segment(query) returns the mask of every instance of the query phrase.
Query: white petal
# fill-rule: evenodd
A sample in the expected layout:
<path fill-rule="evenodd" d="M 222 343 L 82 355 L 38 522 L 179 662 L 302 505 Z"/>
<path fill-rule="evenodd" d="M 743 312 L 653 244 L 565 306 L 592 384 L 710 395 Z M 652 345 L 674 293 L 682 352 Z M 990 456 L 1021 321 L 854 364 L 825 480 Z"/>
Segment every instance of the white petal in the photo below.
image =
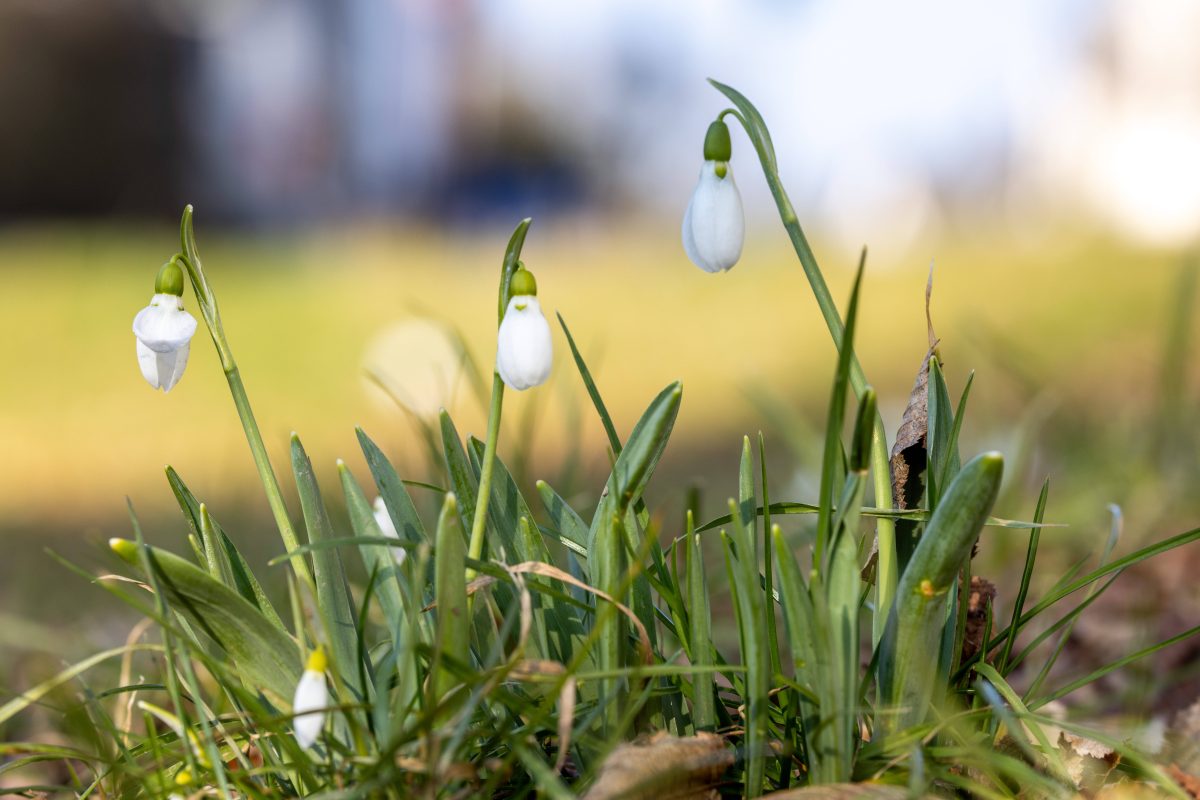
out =
<path fill-rule="evenodd" d="M 303 749 L 311 746 L 318 738 L 324 726 L 325 716 L 323 709 L 329 705 L 329 697 L 324 674 L 313 670 L 305 670 L 297 686 L 293 702 L 293 727 L 297 742 Z"/>
<path fill-rule="evenodd" d="M 190 348 L 189 344 L 185 343 L 172 353 L 158 353 L 159 366 L 159 376 L 162 381 L 162 390 L 167 392 L 176 385 L 181 378 L 187 364 Z"/>
<path fill-rule="evenodd" d="M 499 329 L 496 364 L 496 368 L 505 384 L 516 390 L 523 390 L 544 383 L 551 371 L 553 352 L 550 328 L 535 296 L 519 295 L 511 299 Z"/>
<path fill-rule="evenodd" d="M 136 349 L 139 366 L 144 377 L 151 386 L 156 389 L 161 388 L 159 377 L 159 355 L 143 344 L 141 340 L 136 340 Z"/>
<path fill-rule="evenodd" d="M 708 272 L 712 273 L 730 269 L 740 257 L 744 240 L 744 215 L 741 198 L 733 177 L 731 165 L 726 164 L 726 173 L 723 178 L 716 175 L 716 162 L 706 161 L 702 169 L 683 220 L 682 239 L 685 252 L 696 265 Z"/>
<path fill-rule="evenodd" d="M 137 356 L 142 374 L 152 387 L 167 392 L 180 380 L 187 364 L 190 347 L 187 343 L 175 350 L 164 352 L 154 352 L 139 339 L 136 343 Z"/>
<path fill-rule="evenodd" d="M 150 304 L 136 315 L 133 324 L 133 331 L 139 340 L 149 348 L 157 352 L 166 352 L 174 350 L 188 343 L 194 334 L 197 326 L 195 318 L 183 309 L 182 298 L 168 294 L 157 294 L 152 297 Z"/>
<path fill-rule="evenodd" d="M 375 520 L 384 536 L 395 539 L 400 538 L 381 495 L 374 500 L 373 511 Z M 407 550 L 399 547 L 390 548 L 396 564 L 403 564 L 407 555 Z"/>

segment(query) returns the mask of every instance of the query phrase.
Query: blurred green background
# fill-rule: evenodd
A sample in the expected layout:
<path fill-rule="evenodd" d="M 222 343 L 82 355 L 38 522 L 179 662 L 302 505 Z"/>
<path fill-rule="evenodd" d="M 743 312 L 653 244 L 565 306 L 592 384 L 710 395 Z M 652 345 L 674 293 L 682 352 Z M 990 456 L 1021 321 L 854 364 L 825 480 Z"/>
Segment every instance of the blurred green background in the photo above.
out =
<path fill-rule="evenodd" d="M 219 367 L 203 329 L 195 338 L 186 377 L 165 397 L 140 378 L 129 324 L 150 296 L 156 268 L 179 248 L 175 222 L 184 202 L 194 202 L 200 249 L 264 435 L 281 466 L 290 430 L 300 432 L 328 490 L 337 457 L 361 469 L 352 427 L 361 423 L 413 478 L 433 479 L 413 422 L 366 377 L 370 371 L 425 414 L 450 407 L 462 432 L 483 435 L 484 410 L 455 352 L 456 336 L 485 370 L 494 356 L 495 280 L 507 235 L 522 216 L 536 218 L 524 254 L 539 280 L 544 307 L 566 318 L 624 435 L 660 387 L 681 378 L 685 394 L 678 426 L 648 498 L 674 534 L 684 488 L 698 483 L 713 516 L 733 489 L 741 434 L 766 433 L 776 499 L 809 500 L 834 351 L 744 136 L 735 130 L 733 164 L 748 210 L 744 258 L 728 275 L 708 276 L 686 261 L 677 235 L 709 119 L 724 106 L 703 81 L 709 74 L 741 88 L 771 124 L 784 179 L 833 289 L 843 302 L 860 246 L 870 245 L 858 349 L 893 434 L 927 345 L 923 291 L 931 259 L 936 263 L 932 311 L 952 392 L 978 370 L 962 449 L 1001 448 L 1011 464 L 998 515 L 1028 519 L 1042 479 L 1053 481 L 1049 518 L 1069 525 L 1046 536 L 1064 562 L 1099 545 L 1109 530 L 1109 502 L 1122 505 L 1130 538 L 1163 538 L 1198 519 L 1194 287 L 1188 265 L 1200 218 L 1200 17 L 1184 3 L 1016 3 L 1002 11 L 922 1 L 901 14 L 864 3 L 579 3 L 566 10 L 548 2 L 178 2 L 6 2 L 0 14 L 0 320 L 0 543 L 0 660 L 45 650 L 55 658 L 123 637 L 130 624 L 101 593 L 45 555 L 48 547 L 92 569 L 106 570 L 105 538 L 128 533 L 127 497 L 152 537 L 181 547 L 185 531 L 161 470 L 170 463 L 262 564 L 279 546 Z M 545 387 L 508 398 L 500 454 L 583 501 L 596 496 L 608 466 L 603 436 L 557 329 L 555 373 Z M 982 557 L 996 575 L 1021 556 L 1022 535 L 989 530 Z M 26 664 L 4 680 L 8 688 L 25 682 Z"/>

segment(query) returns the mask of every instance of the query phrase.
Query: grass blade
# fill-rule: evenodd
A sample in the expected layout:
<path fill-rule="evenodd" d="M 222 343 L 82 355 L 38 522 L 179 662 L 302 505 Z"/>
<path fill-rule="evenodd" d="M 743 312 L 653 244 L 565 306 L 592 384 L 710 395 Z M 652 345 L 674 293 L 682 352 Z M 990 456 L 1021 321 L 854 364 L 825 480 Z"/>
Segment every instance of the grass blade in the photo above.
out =
<path fill-rule="evenodd" d="M 1018 628 L 1017 623 L 1021 616 L 1027 596 L 1035 562 L 1040 538 L 1040 528 L 1031 528 L 1027 553 L 1020 584 L 1014 604 L 1013 613 L 1003 650 L 997 663 L 997 669 L 1001 675 L 1008 676 L 1009 662 L 1016 639 Z M 1040 523 L 1043 519 L 1048 496 L 1049 478 L 1043 484 L 1035 510 L 1034 521 Z"/>
<path fill-rule="evenodd" d="M 399 538 L 403 541 L 414 543 L 428 541 L 428 536 L 407 490 L 391 463 L 376 444 L 359 426 L 356 434 L 369 469 Z"/>
<path fill-rule="evenodd" d="M 437 635 L 435 660 L 438 664 L 435 681 L 435 697 L 440 705 L 452 689 L 461 682 L 457 671 L 469 669 L 471 624 L 466 587 L 464 564 L 466 556 L 466 544 L 454 493 L 447 493 L 438 520 L 434 558 L 435 566 L 435 590 L 437 606 Z"/>
<path fill-rule="evenodd" d="M 145 545 L 147 556 L 165 590 L 171 597 L 177 610 L 215 641 L 234 663 L 247 685 L 262 691 L 277 707 L 288 708 L 301 671 L 295 642 L 238 593 L 217 581 L 193 563 L 161 549 Z M 121 558 L 135 566 L 141 566 L 138 545 L 129 540 L 113 539 L 109 544 Z"/>
<path fill-rule="evenodd" d="M 282 630 L 286 630 L 280 618 L 248 564 L 218 523 L 210 516 L 209 521 L 224 550 L 233 573 L 234 587 L 240 595 L 257 607 L 270 621 Z M 194 534 L 202 538 L 200 514 L 200 504 L 175 470 L 168 466 L 165 471 L 170 486 Z"/>
<path fill-rule="evenodd" d="M 363 702 L 368 699 L 367 689 L 361 679 L 361 662 L 359 658 L 359 633 L 339 549 L 335 548 L 324 548 L 311 551 L 317 606 L 326 627 L 330 649 L 339 679 L 351 690 L 356 701 Z M 298 436 L 293 432 L 291 439 L 291 461 L 309 543 L 315 544 L 332 539 L 334 535 L 327 511 L 321 497 L 312 464 Z"/>

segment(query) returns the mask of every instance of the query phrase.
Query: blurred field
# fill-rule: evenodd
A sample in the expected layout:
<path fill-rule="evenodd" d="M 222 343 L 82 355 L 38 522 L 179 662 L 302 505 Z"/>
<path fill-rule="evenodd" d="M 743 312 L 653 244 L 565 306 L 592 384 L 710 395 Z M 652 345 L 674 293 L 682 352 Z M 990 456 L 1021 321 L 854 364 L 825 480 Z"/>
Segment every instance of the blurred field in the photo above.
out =
<path fill-rule="evenodd" d="M 179 246 L 174 229 L 50 228 L 9 230 L 0 234 L 0 335 L 6 379 L 0 398 L 0 533 L 23 533 L 9 568 L 45 560 L 34 544 L 92 540 L 126 531 L 125 496 L 153 523 L 173 506 L 161 469 L 171 463 L 214 509 L 255 517 L 266 510 L 212 345 L 200 329 L 183 382 L 166 397 L 149 389 L 138 372 L 129 321 L 150 297 L 155 269 Z M 1048 473 L 1055 479 L 1057 511 L 1073 522 L 1106 527 L 1106 501 L 1132 503 L 1131 518 L 1148 524 L 1188 517 L 1189 508 L 1160 509 L 1158 492 L 1132 489 L 1127 444 L 1145 439 L 1159 400 L 1159 374 L 1179 256 L 1134 252 L 1082 233 L 1055 247 L 999 239 L 947 244 L 938 249 L 933 311 L 952 391 L 960 390 L 969 368 L 979 370 L 963 450 L 999 446 L 1017 467 L 1008 482 L 1023 505 L 998 511 L 1007 516 L 1028 515 L 1035 485 Z M 533 227 L 524 256 L 539 278 L 544 308 L 559 310 L 570 324 L 623 433 L 628 431 L 647 401 L 669 380 L 683 379 L 685 401 L 653 498 L 675 501 L 684 481 L 701 480 L 718 502 L 730 489 L 740 434 L 764 429 L 776 460 L 792 461 L 784 442 L 804 438 L 804 424 L 818 431 L 833 363 L 833 346 L 781 229 L 752 231 L 743 261 L 728 275 L 708 276 L 688 263 L 670 226 L 561 222 Z M 270 239 L 211 231 L 197 220 L 202 255 L 265 438 L 281 465 L 288 432 L 300 431 L 329 489 L 336 457 L 360 465 L 352 427 L 362 423 L 415 476 L 424 478 L 424 456 L 412 425 L 363 380 L 364 354 L 377 333 L 398 320 L 423 315 L 453 323 L 485 369 L 493 357 L 495 281 L 508 230 L 442 232 L 363 226 Z M 858 348 L 867 374 L 880 391 L 889 432 L 894 432 L 926 344 L 923 296 L 927 262 L 879 253 L 869 259 Z M 507 399 L 508 427 L 500 455 L 513 454 L 521 415 L 535 414 L 530 477 L 556 479 L 576 431 L 584 437 L 585 495 L 607 465 L 603 440 L 560 332 L 556 332 L 558 367 L 546 388 Z M 845 298 L 856 253 L 827 252 L 818 240 L 816 249 L 838 301 Z M 465 383 L 449 398 L 462 433 L 483 433 L 483 411 Z M 408 376 L 404 352 L 386 372 Z M 789 414 L 799 426 L 781 433 L 778 420 Z M 1184 375 L 1184 397 L 1195 397 L 1193 375 Z M 775 490 L 776 497 L 803 490 L 803 482 Z M 766 417 L 764 404 L 787 411 Z"/>

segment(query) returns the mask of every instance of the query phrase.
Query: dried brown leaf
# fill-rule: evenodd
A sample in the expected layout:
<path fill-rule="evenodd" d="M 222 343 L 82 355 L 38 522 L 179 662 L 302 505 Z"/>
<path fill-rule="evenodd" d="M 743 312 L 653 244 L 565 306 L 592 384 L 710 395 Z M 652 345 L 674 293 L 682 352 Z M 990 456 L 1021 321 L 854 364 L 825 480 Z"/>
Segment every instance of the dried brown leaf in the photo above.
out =
<path fill-rule="evenodd" d="M 996 596 L 996 586 L 979 575 L 973 575 L 971 579 L 966 624 L 962 646 L 962 664 L 974 656 L 981 649 L 986 630 L 988 610 Z"/>
<path fill-rule="evenodd" d="M 661 731 L 643 742 L 618 746 L 606 759 L 595 783 L 585 796 L 585 800 L 715 800 L 718 796 L 715 786 L 723 774 L 734 762 L 734 753 L 718 735 L 703 733 L 687 738 L 677 738 Z"/>
<path fill-rule="evenodd" d="M 1175 764 L 1168 765 L 1167 771 L 1171 778 L 1179 784 L 1190 797 L 1195 798 L 1200 798 L 1200 778 L 1181 769 Z"/>

